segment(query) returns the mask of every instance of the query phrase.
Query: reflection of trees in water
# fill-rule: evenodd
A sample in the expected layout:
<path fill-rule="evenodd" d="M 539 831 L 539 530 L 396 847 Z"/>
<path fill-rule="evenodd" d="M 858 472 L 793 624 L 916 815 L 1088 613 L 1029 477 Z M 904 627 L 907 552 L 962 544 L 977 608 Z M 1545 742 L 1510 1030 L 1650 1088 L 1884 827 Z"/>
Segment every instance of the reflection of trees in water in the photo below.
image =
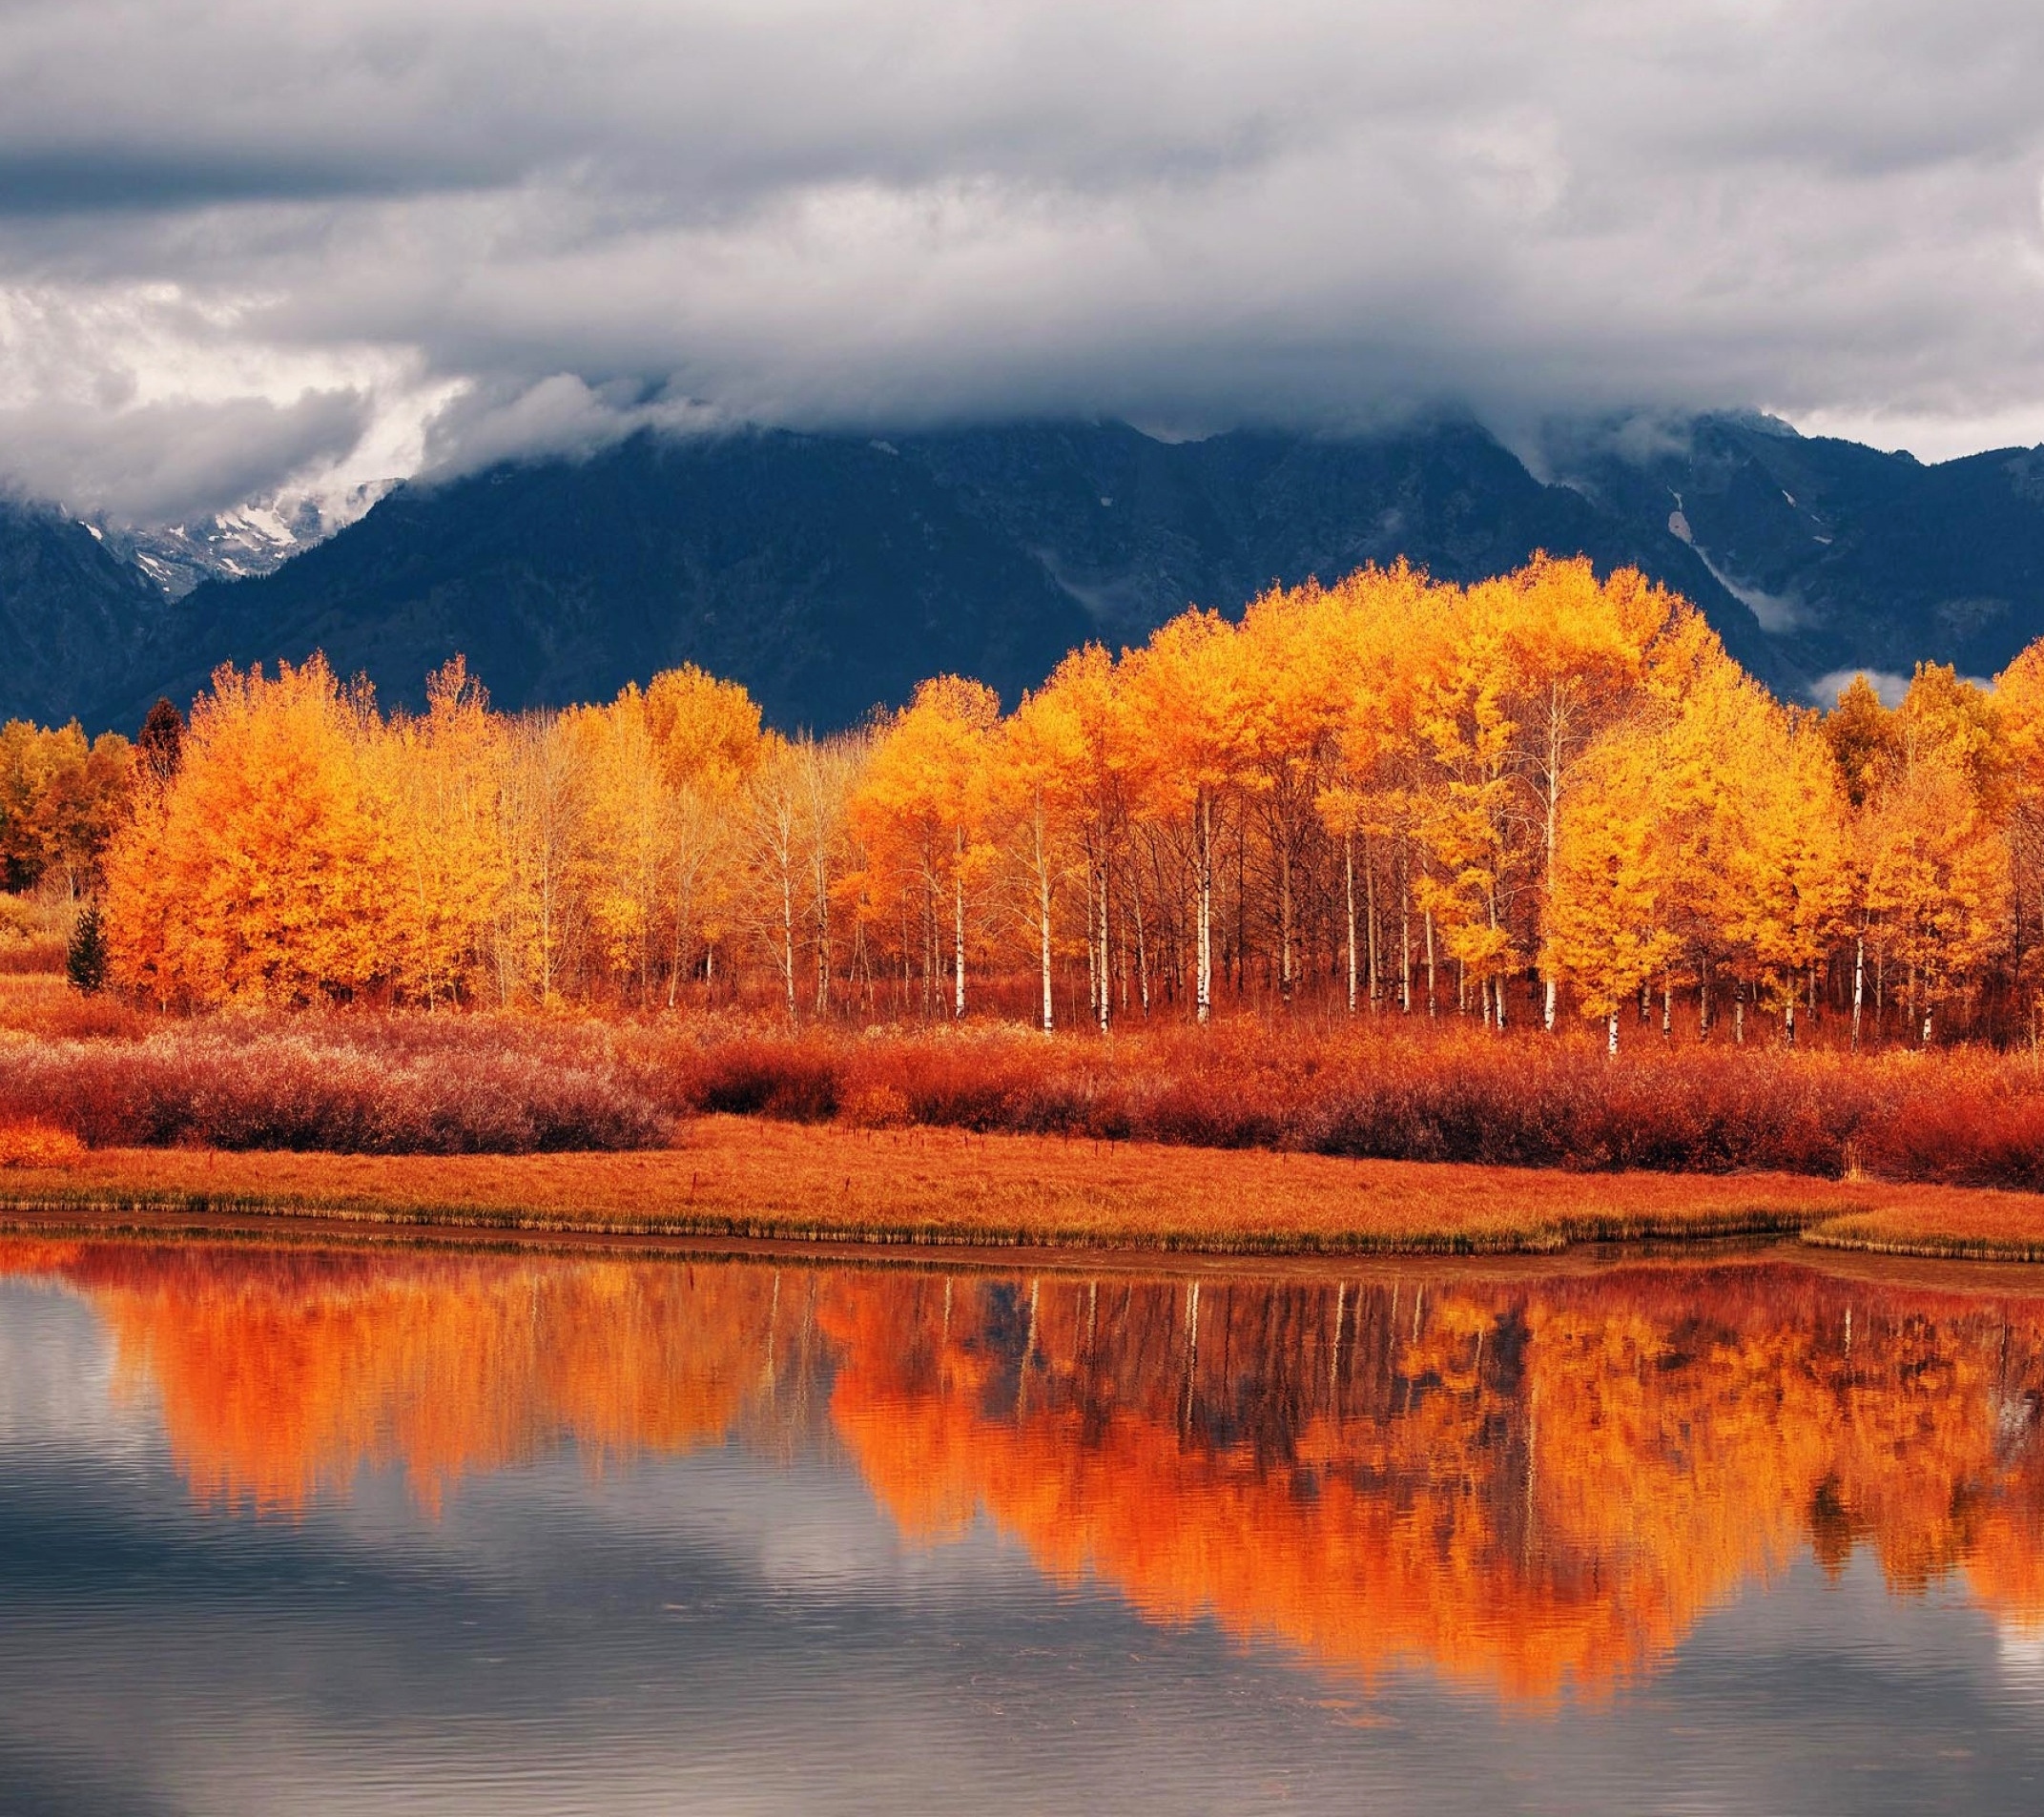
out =
<path fill-rule="evenodd" d="M 527 1460 L 572 1439 L 593 1469 L 647 1452 L 682 1453 L 741 1433 L 765 1447 L 784 1449 L 821 1419 L 829 1362 L 816 1318 L 823 1281 L 813 1272 L 480 1256 L 396 1256 L 104 1245 L 0 1244 L 0 1271 L 53 1273 L 85 1291 L 115 1334 L 119 1382 L 156 1394 L 174 1457 L 199 1500 L 289 1512 L 343 1488 L 361 1466 L 401 1465 L 429 1511 L 460 1477 Z"/>
<path fill-rule="evenodd" d="M 1782 1566 L 1806 1543 L 1834 1571 L 1856 1543 L 1870 1543 L 1898 1590 L 1962 1566 L 1982 1598 L 2015 1620 L 2044 1615 L 2044 1468 L 2034 1432 L 2044 1368 L 2044 1301 L 2013 1304 L 1848 1286 L 1780 1264 L 1647 1270 L 1510 1286 L 1412 1275 L 1362 1286 L 1030 1281 L 957 1289 L 942 1339 L 930 1287 L 831 1299 L 831 1328 L 845 1343 L 833 1406 L 849 1447 L 906 1530 L 939 1539 L 982 1510 L 1059 1576 L 1091 1569 L 1152 1617 L 1176 1621 L 1209 1612 L 1235 1633 L 1285 1639 L 1321 1661 L 1369 1671 L 1404 1657 L 1524 1694 L 1604 1685 L 1665 1654 L 1706 1608 Z"/>
<path fill-rule="evenodd" d="M 0 1243 L 0 1271 L 57 1275 L 90 1297 L 114 1332 L 123 1381 L 157 1394 L 174 1453 L 201 1500 L 295 1510 L 369 1464 L 401 1464 L 429 1508 L 463 1476 L 516 1463 L 572 1438 L 591 1463 L 741 1438 L 777 1453 L 835 1431 L 907 1534 L 937 1542 L 985 1514 L 1062 1578 L 1091 1570 L 1155 1620 L 1211 1614 L 1234 1634 L 1282 1639 L 1326 1663 L 1368 1674 L 1403 1659 L 1525 1695 L 1608 1684 L 1664 1655 L 1705 1610 L 1808 1548 L 1831 1571 L 1866 1545 L 1899 1591 L 1957 1572 L 2004 1620 L 2044 1621 L 2044 1299 L 1987 1298 L 1847 1283 L 1777 1262 L 1656 1267 L 1518 1282 L 1413 1270 L 1343 1284 L 960 1277 L 719 1264 L 316 1253 Z"/>

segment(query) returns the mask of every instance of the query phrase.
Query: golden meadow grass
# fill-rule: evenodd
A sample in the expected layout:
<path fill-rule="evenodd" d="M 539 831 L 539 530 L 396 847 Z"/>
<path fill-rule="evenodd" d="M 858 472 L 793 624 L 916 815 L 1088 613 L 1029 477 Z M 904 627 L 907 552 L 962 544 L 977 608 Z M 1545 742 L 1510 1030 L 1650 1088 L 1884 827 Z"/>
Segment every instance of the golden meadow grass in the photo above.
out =
<path fill-rule="evenodd" d="M 1538 1253 L 1583 1242 L 1714 1237 L 1754 1231 L 1849 1231 L 1869 1218 L 1961 1241 L 1971 1231 L 2044 1252 L 2044 1196 L 1780 1175 L 1577 1174 L 1461 1165 L 1408 1163 L 936 1130 L 860 1129 L 712 1116 L 694 1123 L 675 1149 L 603 1154 L 421 1156 L 97 1149 L 52 1167 L 27 1157 L 0 1173 L 0 1199 L 28 1223 L 118 1224 L 126 1214 L 205 1222 L 257 1212 L 424 1228 L 882 1243 L 1169 1249 L 1216 1253 Z M 1992 1249 L 1947 1248 L 1932 1253 L 1987 1254 Z"/>

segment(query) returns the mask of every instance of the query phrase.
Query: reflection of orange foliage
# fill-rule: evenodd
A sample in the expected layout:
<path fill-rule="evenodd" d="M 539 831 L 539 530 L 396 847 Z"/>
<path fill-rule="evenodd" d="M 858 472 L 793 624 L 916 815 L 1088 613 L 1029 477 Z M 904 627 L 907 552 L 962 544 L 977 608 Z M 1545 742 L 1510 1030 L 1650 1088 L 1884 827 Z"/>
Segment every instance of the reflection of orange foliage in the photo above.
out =
<path fill-rule="evenodd" d="M 762 1384 L 773 1382 L 777 1333 L 799 1339 L 799 1307 L 780 1308 L 775 1277 L 764 1271 L 595 1263 L 570 1267 L 494 1258 L 403 1258 L 8 1243 L 0 1246 L 0 1270 L 57 1273 L 87 1291 L 114 1332 L 123 1379 L 155 1387 L 175 1456 L 201 1500 L 292 1510 L 344 1485 L 359 1466 L 401 1463 L 429 1509 L 464 1475 L 518 1463 L 567 1438 L 596 1458 L 684 1450 L 721 1440 Z"/>
<path fill-rule="evenodd" d="M 822 1411 L 905 1532 L 927 1543 L 957 1536 L 983 1512 L 1062 1580 L 1093 1571 L 1153 1620 L 1212 1616 L 1236 1636 L 1272 1638 L 1365 1678 L 1406 1660 L 1519 1696 L 1600 1690 L 1663 1659 L 1705 1611 L 1809 1549 L 1829 1569 L 1866 1544 L 1900 1593 L 1957 1571 L 2002 1621 L 2044 1624 L 2044 1299 L 1992 1299 L 1846 1283 L 1779 1260 L 1507 1281 L 1410 1270 L 1360 1286 L 1212 1277 L 1194 1282 L 1016 1280 L 715 1264 L 341 1254 L 5 1242 L 0 1274 L 53 1276 L 88 1295 L 113 1329 L 127 1379 L 155 1387 L 175 1454 L 201 1500 L 295 1510 L 372 1464 L 402 1464 L 428 1507 L 465 1475 L 515 1463 L 568 1439 L 597 1459 L 794 1432 Z"/>
<path fill-rule="evenodd" d="M 837 1297 L 827 1322 L 848 1347 L 833 1402 L 838 1429 L 905 1528 L 935 1540 L 983 1509 L 1060 1577 L 1092 1568 L 1152 1617 L 1181 1621 L 1208 1611 L 1235 1634 L 1271 1636 L 1367 1675 L 1402 1658 L 1522 1695 L 1602 1687 L 1668 1653 L 1707 1608 L 1781 1566 L 1806 1542 L 1833 1566 L 1857 1538 L 1871 1541 L 1894 1587 L 1910 1591 L 1956 1565 L 2005 1618 L 2044 1618 L 2044 1467 L 2033 1457 L 2044 1363 L 2044 1303 L 2021 1308 L 1838 1287 L 1799 1270 L 1754 1266 L 1694 1271 L 1634 1270 L 1535 1287 L 1188 1288 L 1038 1284 L 1010 1305 L 1006 1290 L 976 1288 L 952 1305 L 940 1338 L 929 1298 Z"/>

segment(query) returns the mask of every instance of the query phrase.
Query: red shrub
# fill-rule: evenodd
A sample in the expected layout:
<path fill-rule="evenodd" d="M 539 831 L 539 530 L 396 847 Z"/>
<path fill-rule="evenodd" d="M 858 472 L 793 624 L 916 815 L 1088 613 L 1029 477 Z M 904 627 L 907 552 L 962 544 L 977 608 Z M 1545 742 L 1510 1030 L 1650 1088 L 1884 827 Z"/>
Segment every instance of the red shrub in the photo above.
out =
<path fill-rule="evenodd" d="M 444 1023 L 444 1033 L 361 1019 L 334 1024 L 211 1022 L 168 1026 L 135 1042 L 53 1042 L 0 1052 L 0 1113 L 67 1128 L 93 1146 L 174 1145 L 395 1153 L 517 1152 L 654 1146 L 664 1138 L 669 1121 L 601 1048 L 580 1041 L 556 1053 L 490 1022 Z"/>
<path fill-rule="evenodd" d="M 1928 1075 L 1858 1132 L 1854 1158 L 1865 1171 L 1888 1179 L 1953 1185 L 1991 1186 L 2044 1191 L 2044 1094 L 1975 1071 L 1973 1077 Z"/>
<path fill-rule="evenodd" d="M 740 1039 L 706 1049 L 682 1088 L 682 1101 L 690 1109 L 738 1115 L 764 1115 L 795 1122 L 821 1122 L 835 1117 L 840 1101 L 839 1067 L 836 1056 L 819 1043 L 792 1041 L 777 1044 Z"/>
<path fill-rule="evenodd" d="M 588 1018 L 351 1015 L 176 1022 L 119 1012 L 72 1032 L 52 1003 L 37 1014 L 66 1035 L 0 1047 L 0 1118 L 66 1129 L 93 1144 L 177 1144 L 384 1152 L 461 1152 L 645 1146 L 664 1140 L 674 1117 L 708 1111 L 886 1126 L 902 1123 L 1218 1147 L 1275 1147 L 1339 1155 L 1597 1170 L 1866 1172 L 1899 1180 L 2044 1187 L 2044 1081 L 2027 1061 L 1969 1052 L 1879 1056 L 1645 1042 L 1615 1061 L 1580 1034 L 1490 1036 L 1464 1023 L 1253 1019 L 1048 1039 L 1013 1024 L 793 1035 L 759 1021 L 698 1017 L 606 1023 Z"/>
<path fill-rule="evenodd" d="M 754 1023 L 713 1021 L 645 1025 L 622 1037 L 676 1111 L 722 1109 L 815 1120 L 836 1106 L 898 1103 L 918 1124 L 1228 1147 L 1267 1146 L 1352 1156 L 1597 1170 L 1725 1171 L 1766 1168 L 1836 1177 L 1854 1164 L 1890 1178 L 2044 1185 L 2044 1153 L 2030 1131 L 2044 1127 L 2044 1085 L 2024 1062 L 1963 1053 L 1866 1057 L 1780 1047 L 1644 1043 L 1614 1061 L 1582 1034 L 1491 1036 L 1463 1023 L 1282 1022 L 1241 1017 L 1200 1029 L 1174 1023 L 1101 1040 L 1088 1034 L 1047 1039 L 1011 1024 L 793 1037 Z"/>

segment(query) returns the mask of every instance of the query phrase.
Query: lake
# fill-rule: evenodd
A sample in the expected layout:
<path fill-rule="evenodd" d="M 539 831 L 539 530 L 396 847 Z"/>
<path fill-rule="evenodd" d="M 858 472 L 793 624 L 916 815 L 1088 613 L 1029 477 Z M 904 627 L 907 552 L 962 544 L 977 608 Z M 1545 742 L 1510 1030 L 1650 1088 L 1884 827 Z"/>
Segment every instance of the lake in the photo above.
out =
<path fill-rule="evenodd" d="M 2044 1273 L 1822 1264 L 1791 1248 L 1543 1262 L 897 1268 L 766 1260 L 0 1239 L 0 1810 L 18 1812 L 1241 1811 L 2037 1811 L 2044 1796 Z"/>

